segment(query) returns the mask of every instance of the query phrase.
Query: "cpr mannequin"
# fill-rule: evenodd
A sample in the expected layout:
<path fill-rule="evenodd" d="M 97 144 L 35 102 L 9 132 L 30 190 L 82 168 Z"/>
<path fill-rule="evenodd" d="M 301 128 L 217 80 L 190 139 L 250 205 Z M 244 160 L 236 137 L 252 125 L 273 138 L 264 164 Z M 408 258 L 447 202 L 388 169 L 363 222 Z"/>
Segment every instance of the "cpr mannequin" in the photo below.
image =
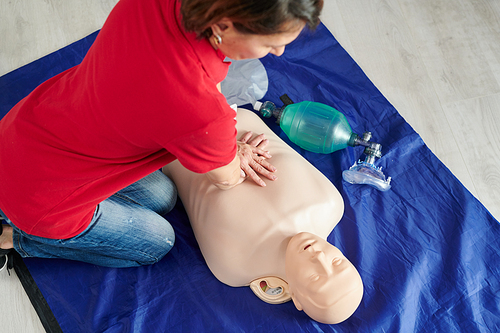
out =
<path fill-rule="evenodd" d="M 238 138 L 249 131 L 256 133 L 264 133 L 269 142 L 267 149 L 272 155 L 270 161 L 277 169 L 277 181 L 267 181 L 267 187 L 260 187 L 250 181 L 246 181 L 232 189 L 225 191 L 217 188 L 203 175 L 188 171 L 177 160 L 162 169 L 177 185 L 179 195 L 187 213 L 201 251 L 212 273 L 222 282 L 233 287 L 250 286 L 256 295 L 266 302 L 277 304 L 292 299 L 296 307 L 317 321 L 330 324 L 340 322 L 348 318 L 359 305 L 363 292 L 362 281 L 356 269 L 340 251 L 325 240 L 343 215 L 343 199 L 329 180 L 271 131 L 255 113 L 238 108 L 237 120 Z"/>

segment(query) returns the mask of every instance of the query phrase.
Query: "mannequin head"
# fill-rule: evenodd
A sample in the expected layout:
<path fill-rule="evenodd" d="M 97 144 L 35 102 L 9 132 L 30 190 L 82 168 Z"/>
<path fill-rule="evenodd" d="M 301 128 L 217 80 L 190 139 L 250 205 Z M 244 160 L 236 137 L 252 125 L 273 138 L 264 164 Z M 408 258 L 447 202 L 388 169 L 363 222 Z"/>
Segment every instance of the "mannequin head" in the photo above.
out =
<path fill-rule="evenodd" d="M 287 247 L 285 264 L 287 281 L 289 286 L 289 292 L 297 309 L 302 310 L 313 319 L 322 323 L 333 324 L 341 322 L 351 316 L 360 303 L 363 293 L 363 286 L 360 275 L 352 264 L 338 249 L 323 239 L 311 233 L 303 232 L 293 236 Z"/>

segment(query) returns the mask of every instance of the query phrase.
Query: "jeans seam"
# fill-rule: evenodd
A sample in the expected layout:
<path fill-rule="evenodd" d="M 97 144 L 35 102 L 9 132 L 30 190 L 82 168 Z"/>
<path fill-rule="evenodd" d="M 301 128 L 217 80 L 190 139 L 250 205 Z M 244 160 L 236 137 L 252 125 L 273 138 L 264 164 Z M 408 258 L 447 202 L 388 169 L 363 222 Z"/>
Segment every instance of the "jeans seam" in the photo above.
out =
<path fill-rule="evenodd" d="M 122 199 L 126 200 L 130 202 L 138 205 L 142 207 L 144 207 L 143 205 L 139 203 L 127 196 L 121 194 L 117 192 L 113 195 L 115 196 Z"/>
<path fill-rule="evenodd" d="M 17 243 L 18 249 L 18 253 L 20 253 L 23 258 L 27 257 L 31 257 L 31 255 L 25 251 L 21 244 L 21 236 L 19 235 L 17 235 L 16 240 L 14 243 Z"/>

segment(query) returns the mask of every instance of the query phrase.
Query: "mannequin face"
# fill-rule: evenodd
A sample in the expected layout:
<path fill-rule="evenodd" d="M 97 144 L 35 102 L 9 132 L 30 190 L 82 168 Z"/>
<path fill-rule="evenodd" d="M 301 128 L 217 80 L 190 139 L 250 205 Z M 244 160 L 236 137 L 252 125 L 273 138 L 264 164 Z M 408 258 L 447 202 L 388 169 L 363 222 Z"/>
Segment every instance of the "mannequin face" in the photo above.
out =
<path fill-rule="evenodd" d="M 346 319 L 353 313 L 360 303 L 363 292 L 362 282 L 358 272 L 345 256 L 335 247 L 323 239 L 313 234 L 303 232 L 293 236 L 288 245 L 286 255 L 286 278 L 295 304 L 299 310 L 303 310 L 312 318 L 323 323 L 337 323 Z"/>
<path fill-rule="evenodd" d="M 221 44 L 215 44 L 213 35 L 209 40 L 214 48 L 218 48 L 224 55 L 234 60 L 250 59 L 261 58 L 270 53 L 278 56 L 282 55 L 287 45 L 297 38 L 304 27 L 305 23 L 296 24 L 292 25 L 288 31 L 282 33 L 270 35 L 265 35 L 245 34 L 238 31 L 229 19 L 222 19 L 219 23 L 212 25 L 212 30 L 215 35 L 219 35 L 222 39 Z"/>

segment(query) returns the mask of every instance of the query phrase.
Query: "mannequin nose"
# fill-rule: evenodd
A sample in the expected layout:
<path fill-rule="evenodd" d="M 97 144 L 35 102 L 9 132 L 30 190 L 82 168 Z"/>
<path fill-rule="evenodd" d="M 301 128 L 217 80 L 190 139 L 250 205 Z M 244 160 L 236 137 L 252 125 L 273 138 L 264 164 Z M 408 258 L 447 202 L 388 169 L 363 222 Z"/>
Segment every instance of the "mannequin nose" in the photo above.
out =
<path fill-rule="evenodd" d="M 320 251 L 315 251 L 315 257 L 318 262 L 325 271 L 325 272 L 330 273 L 332 272 L 332 267 L 331 263 L 326 257 L 324 252 Z"/>

